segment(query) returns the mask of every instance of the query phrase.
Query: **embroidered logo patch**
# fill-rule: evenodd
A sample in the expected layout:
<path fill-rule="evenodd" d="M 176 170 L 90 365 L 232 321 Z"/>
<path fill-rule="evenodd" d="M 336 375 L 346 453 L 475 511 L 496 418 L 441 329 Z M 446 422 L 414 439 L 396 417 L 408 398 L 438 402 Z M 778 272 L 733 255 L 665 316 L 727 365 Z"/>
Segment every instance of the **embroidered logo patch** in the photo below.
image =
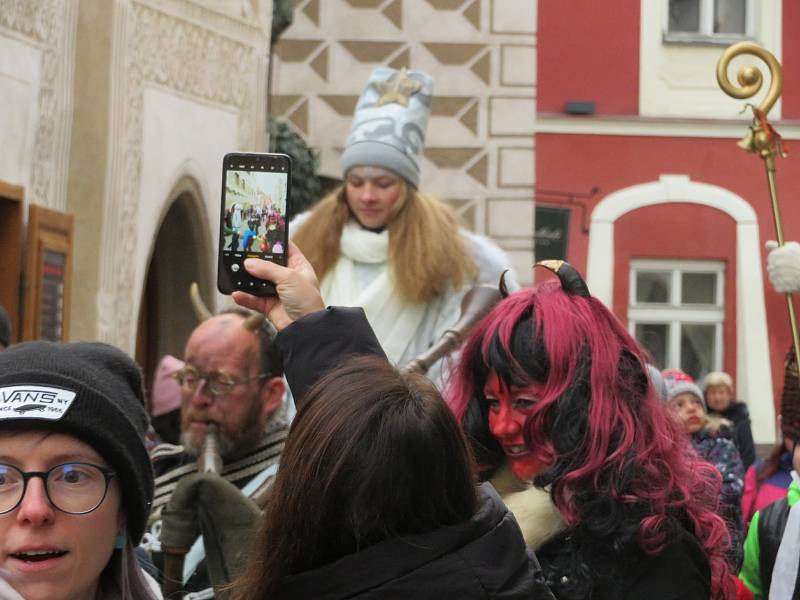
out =
<path fill-rule="evenodd" d="M 31 418 L 49 420 L 58 420 L 64 416 L 74 400 L 76 396 L 75 392 L 61 388 L 37 385 L 13 385 L 15 386 L 0 387 L 0 420 L 8 419 Z"/>

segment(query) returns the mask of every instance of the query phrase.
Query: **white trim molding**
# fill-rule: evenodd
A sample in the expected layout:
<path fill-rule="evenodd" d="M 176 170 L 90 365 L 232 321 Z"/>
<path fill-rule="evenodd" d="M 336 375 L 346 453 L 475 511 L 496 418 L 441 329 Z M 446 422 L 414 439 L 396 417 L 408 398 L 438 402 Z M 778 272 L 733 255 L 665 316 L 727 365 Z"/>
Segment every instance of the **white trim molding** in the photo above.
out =
<path fill-rule="evenodd" d="M 751 121 L 746 115 L 739 119 L 703 119 L 642 117 L 636 116 L 599 115 L 593 116 L 573 116 L 555 113 L 538 113 L 535 127 L 536 133 L 557 134 L 616 136 L 621 137 L 655 137 L 737 139 L 743 138 Z M 772 122 L 785 140 L 800 140 L 800 124 L 797 120 Z"/>
<path fill-rule="evenodd" d="M 685 175 L 662 175 L 658 181 L 629 187 L 612 193 L 597 204 L 591 216 L 587 269 L 587 281 L 592 294 L 608 306 L 612 306 L 614 283 L 614 227 L 617 219 L 634 210 L 659 204 L 675 202 L 703 205 L 719 210 L 734 219 L 736 226 L 736 324 L 737 395 L 750 407 L 754 438 L 757 443 L 772 443 L 775 439 L 775 421 L 772 381 L 757 217 L 751 205 L 741 197 L 721 187 L 692 181 Z"/>

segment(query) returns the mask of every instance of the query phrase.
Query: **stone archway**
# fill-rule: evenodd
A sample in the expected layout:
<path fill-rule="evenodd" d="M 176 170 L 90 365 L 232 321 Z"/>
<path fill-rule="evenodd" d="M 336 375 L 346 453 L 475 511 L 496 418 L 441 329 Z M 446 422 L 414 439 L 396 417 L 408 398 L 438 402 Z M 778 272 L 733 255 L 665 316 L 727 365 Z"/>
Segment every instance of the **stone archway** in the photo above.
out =
<path fill-rule="evenodd" d="M 701 204 L 724 212 L 736 221 L 736 247 L 737 275 L 736 288 L 737 392 L 750 406 L 754 437 L 758 443 L 774 442 L 775 424 L 772 378 L 769 359 L 769 348 L 760 253 L 759 231 L 756 213 L 747 201 L 730 191 L 721 187 L 693 181 L 686 175 L 662 175 L 658 181 L 636 185 L 614 192 L 599 202 L 592 212 L 587 267 L 587 282 L 593 294 L 608 306 L 612 305 L 614 282 L 614 229 L 616 221 L 625 214 L 636 209 L 657 204 L 675 202 Z"/>
<path fill-rule="evenodd" d="M 148 389 L 158 362 L 165 353 L 181 358 L 186 340 L 197 323 L 190 304 L 188 291 L 191 282 L 198 281 L 203 299 L 213 299 L 212 289 L 211 238 L 198 187 L 193 179 L 184 178 L 174 188 L 152 244 L 142 291 L 136 337 L 136 359 L 143 368 Z"/>

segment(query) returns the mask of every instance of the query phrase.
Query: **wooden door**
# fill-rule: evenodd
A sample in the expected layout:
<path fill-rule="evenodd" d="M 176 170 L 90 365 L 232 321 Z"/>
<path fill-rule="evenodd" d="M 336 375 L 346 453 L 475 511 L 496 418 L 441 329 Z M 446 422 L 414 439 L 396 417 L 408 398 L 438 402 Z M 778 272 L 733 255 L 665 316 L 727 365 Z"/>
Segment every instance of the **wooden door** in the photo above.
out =
<path fill-rule="evenodd" d="M 69 323 L 73 244 L 73 216 L 32 204 L 29 210 L 26 269 L 24 335 L 25 340 L 67 341 L 69 333 Z"/>

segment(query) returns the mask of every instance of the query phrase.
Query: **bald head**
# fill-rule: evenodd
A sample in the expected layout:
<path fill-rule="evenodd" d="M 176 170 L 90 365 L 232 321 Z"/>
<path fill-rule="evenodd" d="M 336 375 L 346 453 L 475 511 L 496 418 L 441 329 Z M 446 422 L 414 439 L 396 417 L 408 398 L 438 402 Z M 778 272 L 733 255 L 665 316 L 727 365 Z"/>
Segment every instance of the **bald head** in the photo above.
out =
<path fill-rule="evenodd" d="M 256 334 L 244 328 L 244 318 L 237 314 L 230 313 L 217 315 L 202 322 L 195 328 L 188 339 L 185 351 L 186 359 L 190 361 L 191 355 L 217 355 L 221 353 L 237 352 L 245 363 L 254 362 L 257 366 L 260 360 L 258 338 Z"/>
<path fill-rule="evenodd" d="M 182 386 L 182 442 L 188 451 L 197 451 L 201 445 L 209 423 L 216 423 L 219 428 L 223 459 L 247 452 L 259 443 L 269 419 L 281 405 L 284 389 L 280 371 L 274 367 L 274 351 L 269 330 L 253 332 L 243 327 L 246 317 L 237 313 L 225 313 L 210 318 L 196 327 L 187 341 L 184 358 L 188 368 L 194 369 L 197 386 Z M 208 385 L 209 377 L 228 383 L 224 386 Z"/>

